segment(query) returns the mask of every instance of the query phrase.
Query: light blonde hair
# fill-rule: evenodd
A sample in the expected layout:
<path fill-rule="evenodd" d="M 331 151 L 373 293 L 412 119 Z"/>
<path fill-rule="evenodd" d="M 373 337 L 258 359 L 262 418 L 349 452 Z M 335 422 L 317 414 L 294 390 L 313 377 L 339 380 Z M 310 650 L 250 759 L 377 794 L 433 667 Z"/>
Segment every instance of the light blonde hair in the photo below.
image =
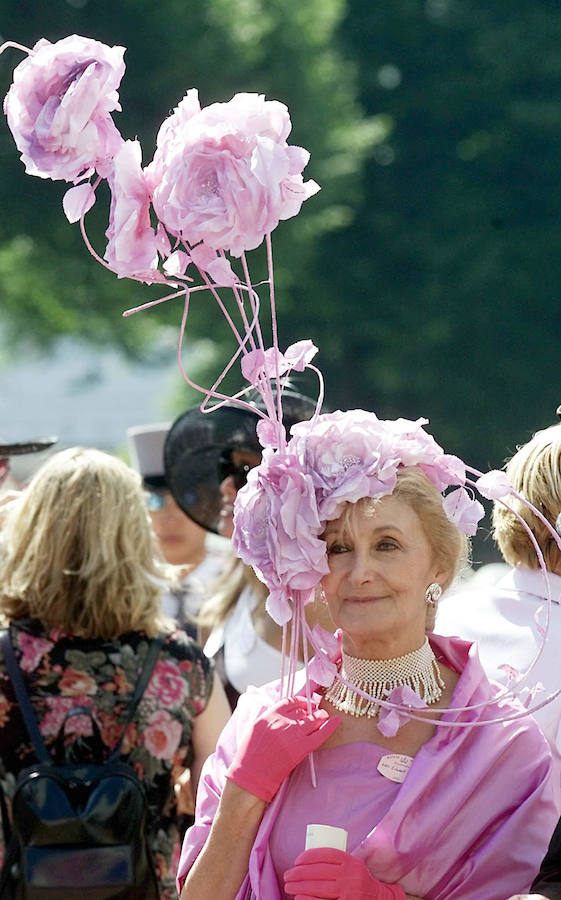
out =
<path fill-rule="evenodd" d="M 159 553 L 143 495 L 140 476 L 120 460 L 101 451 L 76 447 L 56 453 L 39 469 L 21 498 L 7 516 L 3 534 L 3 551 L 0 560 L 1 595 L 0 610 L 8 620 L 24 617 L 38 618 L 46 627 L 61 627 L 64 631 L 84 637 L 112 639 L 130 631 L 141 631 L 152 637 L 164 630 L 171 630 L 171 623 L 160 613 L 162 585 L 166 567 L 158 562 Z"/>
<path fill-rule="evenodd" d="M 213 628 L 217 627 L 225 621 L 234 609 L 244 588 L 248 585 L 262 603 L 266 602 L 267 594 L 267 588 L 257 577 L 252 568 L 245 565 L 238 557 L 232 556 L 230 563 L 217 581 L 210 587 L 207 598 L 204 602 L 196 618 L 196 622 L 201 630 L 201 642 L 205 639 Z"/>
<path fill-rule="evenodd" d="M 448 517 L 443 507 L 442 496 L 427 476 L 417 467 L 408 467 L 399 470 L 396 487 L 391 495 L 407 503 L 417 514 L 432 551 L 434 559 L 444 574 L 439 583 L 443 590 L 449 587 L 456 576 L 468 564 L 470 547 L 468 538 Z M 353 504 L 347 504 L 341 518 L 342 531 L 351 530 L 354 516 L 362 509 L 374 512 L 379 501 L 377 498 L 364 498 Z M 427 630 L 432 630 L 435 624 L 436 606 L 427 606 Z"/>
<path fill-rule="evenodd" d="M 531 440 L 521 447 L 506 465 L 506 474 L 514 489 L 535 506 L 554 527 L 561 508 L 561 423 L 535 433 Z M 537 554 L 523 526 L 516 518 L 514 514 L 497 501 L 493 508 L 493 535 L 506 561 L 513 566 L 520 564 L 531 569 L 539 568 Z M 547 569 L 561 574 L 561 553 L 547 529 L 531 510 L 514 498 L 508 498 L 507 503 L 527 524 L 534 535 L 544 556 Z"/>

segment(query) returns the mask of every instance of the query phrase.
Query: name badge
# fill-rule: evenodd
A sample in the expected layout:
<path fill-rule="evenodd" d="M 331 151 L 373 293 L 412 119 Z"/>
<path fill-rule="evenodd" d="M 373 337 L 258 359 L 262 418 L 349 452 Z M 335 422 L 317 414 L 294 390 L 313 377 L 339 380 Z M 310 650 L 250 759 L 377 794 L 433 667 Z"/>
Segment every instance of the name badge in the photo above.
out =
<path fill-rule="evenodd" d="M 414 758 L 401 754 L 389 754 L 383 756 L 380 760 L 377 767 L 378 772 L 390 780 L 397 783 L 402 783 L 405 779 Z"/>

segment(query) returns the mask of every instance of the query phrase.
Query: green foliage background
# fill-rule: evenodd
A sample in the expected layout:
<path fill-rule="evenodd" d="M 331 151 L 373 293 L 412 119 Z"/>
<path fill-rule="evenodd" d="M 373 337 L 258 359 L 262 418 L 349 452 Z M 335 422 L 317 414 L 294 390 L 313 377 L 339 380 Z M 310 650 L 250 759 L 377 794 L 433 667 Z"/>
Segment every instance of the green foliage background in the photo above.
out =
<path fill-rule="evenodd" d="M 198 86 L 202 104 L 227 99 L 238 90 L 257 91 L 288 103 L 294 124 L 291 142 L 307 147 L 313 156 L 305 174 L 321 183 L 323 191 L 305 204 L 299 217 L 280 225 L 274 237 L 281 345 L 309 336 L 317 343 L 330 407 L 367 406 L 382 416 L 427 416 L 437 440 L 478 467 L 498 466 L 533 430 L 553 422 L 561 396 L 559 381 L 560 277 L 561 7 L 542 0 L 391 0 L 158 0 L 52 0 L 47 4 L 20 1 L 0 12 L 1 37 L 31 46 L 41 35 L 53 41 L 74 32 L 126 47 L 127 70 L 120 90 L 123 112 L 115 118 L 124 137 L 140 137 L 146 163 L 152 156 L 158 125 L 190 87 Z M 0 124 L 0 303 L 6 343 L 15 348 L 33 340 L 46 347 L 60 333 L 76 333 L 98 343 L 118 342 L 131 354 L 149 353 L 157 327 L 179 321 L 180 309 L 171 304 L 123 321 L 120 311 L 159 294 L 156 289 L 117 279 L 90 260 L 76 227 L 68 224 L 59 207 L 65 185 L 25 176 L 7 126 Z M 225 341 L 224 332 L 208 303 L 196 302 L 189 333 Z M 108 205 L 100 201 L 88 216 L 88 230 L 102 252 Z M 11 50 L 0 56 L 0 92 L 5 93 L 21 54 Z"/>

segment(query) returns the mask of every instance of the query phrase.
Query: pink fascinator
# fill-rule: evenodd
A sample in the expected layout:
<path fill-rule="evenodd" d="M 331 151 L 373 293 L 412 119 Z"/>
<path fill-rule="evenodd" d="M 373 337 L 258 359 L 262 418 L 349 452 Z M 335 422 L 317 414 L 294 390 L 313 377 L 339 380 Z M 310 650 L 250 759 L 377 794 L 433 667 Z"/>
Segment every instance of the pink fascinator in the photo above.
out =
<path fill-rule="evenodd" d="M 328 567 L 322 533 L 327 522 L 338 517 L 345 503 L 392 494 L 401 467 L 417 466 L 442 494 L 444 511 L 466 535 L 473 535 L 484 511 L 474 492 L 507 505 L 514 493 L 503 472 L 480 473 L 444 451 L 425 430 L 427 419 L 385 421 L 364 410 L 320 414 L 323 398 L 323 377 L 312 361 L 318 350 L 310 339 L 300 340 L 281 351 L 278 342 L 271 234 L 281 221 L 299 214 L 303 203 L 319 191 L 319 185 L 303 176 L 310 153 L 288 143 L 292 123 L 286 105 L 258 94 L 238 93 L 227 102 L 201 107 L 197 90 L 192 87 L 160 128 L 152 161 L 143 167 L 141 143 L 123 138 L 112 117 L 120 110 L 118 89 L 125 70 L 124 49 L 75 35 L 54 43 L 41 39 L 30 49 L 8 41 L 0 49 L 17 48 L 27 55 L 16 68 L 3 108 L 27 173 L 69 183 L 62 205 L 69 222 L 78 222 L 87 247 L 98 262 L 119 276 L 166 286 L 164 297 L 123 313 L 128 315 L 172 299 L 183 301 L 177 352 L 178 364 L 187 383 L 204 395 L 200 410 L 207 415 L 228 403 L 258 415 L 256 433 L 263 450 L 261 465 L 252 470 L 236 501 L 234 547 L 239 556 L 252 567 L 269 590 L 268 611 L 280 626 L 292 621 L 286 692 L 291 693 L 299 644 L 314 646 L 315 658 L 306 662 L 308 697 L 311 679 L 328 686 L 339 675 L 336 663 L 339 651 L 336 636 L 308 626 L 303 611 Z M 193 382 L 182 365 L 181 347 L 191 302 L 202 295 L 208 306 L 226 320 L 234 337 L 236 350 L 209 390 Z M 310 421 L 296 424 L 287 436 L 283 422 L 283 393 L 287 375 L 311 371 L 319 381 L 316 411 Z M 84 220 L 104 179 L 111 193 L 105 248 L 98 253 L 88 239 Z M 378 702 L 387 728 L 396 728 L 419 708 L 419 698 L 403 691 Z M 260 285 L 253 284 L 247 254 L 265 244 L 268 275 Z M 225 376 L 238 363 L 243 386 L 232 396 L 219 390 Z M 542 649 L 527 671 L 515 675 L 494 703 L 520 691 Z M 532 534 L 523 522 L 534 545 L 547 582 L 544 560 Z M 545 523 L 561 549 L 561 538 L 550 523 Z M 263 400 L 258 404 L 247 402 L 256 390 Z M 435 718 L 434 725 L 450 728 L 450 723 Z M 486 721 L 504 721 L 497 706 L 497 716 Z M 270 336 L 265 333 L 264 322 L 271 321 Z"/>

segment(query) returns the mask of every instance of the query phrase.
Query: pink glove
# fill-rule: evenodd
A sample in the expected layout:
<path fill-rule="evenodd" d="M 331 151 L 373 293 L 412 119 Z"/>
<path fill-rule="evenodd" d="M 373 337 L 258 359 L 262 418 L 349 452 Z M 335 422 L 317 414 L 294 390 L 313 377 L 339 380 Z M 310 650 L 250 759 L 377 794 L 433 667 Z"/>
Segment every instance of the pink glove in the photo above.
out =
<path fill-rule="evenodd" d="M 336 729 L 340 722 L 340 717 L 330 716 L 325 710 L 317 709 L 308 714 L 306 699 L 302 697 L 284 698 L 265 711 L 258 717 L 241 742 L 226 774 L 227 778 L 254 795 L 267 802 L 272 800 L 283 781 L 300 762 L 314 750 L 321 746 Z"/>
<path fill-rule="evenodd" d="M 305 851 L 296 858 L 294 867 L 284 872 L 284 889 L 287 894 L 295 897 L 295 900 L 370 900 L 405 900 L 406 895 L 400 886 L 383 883 L 373 877 L 362 860 L 342 851 L 330 848 L 317 848 Z"/>

